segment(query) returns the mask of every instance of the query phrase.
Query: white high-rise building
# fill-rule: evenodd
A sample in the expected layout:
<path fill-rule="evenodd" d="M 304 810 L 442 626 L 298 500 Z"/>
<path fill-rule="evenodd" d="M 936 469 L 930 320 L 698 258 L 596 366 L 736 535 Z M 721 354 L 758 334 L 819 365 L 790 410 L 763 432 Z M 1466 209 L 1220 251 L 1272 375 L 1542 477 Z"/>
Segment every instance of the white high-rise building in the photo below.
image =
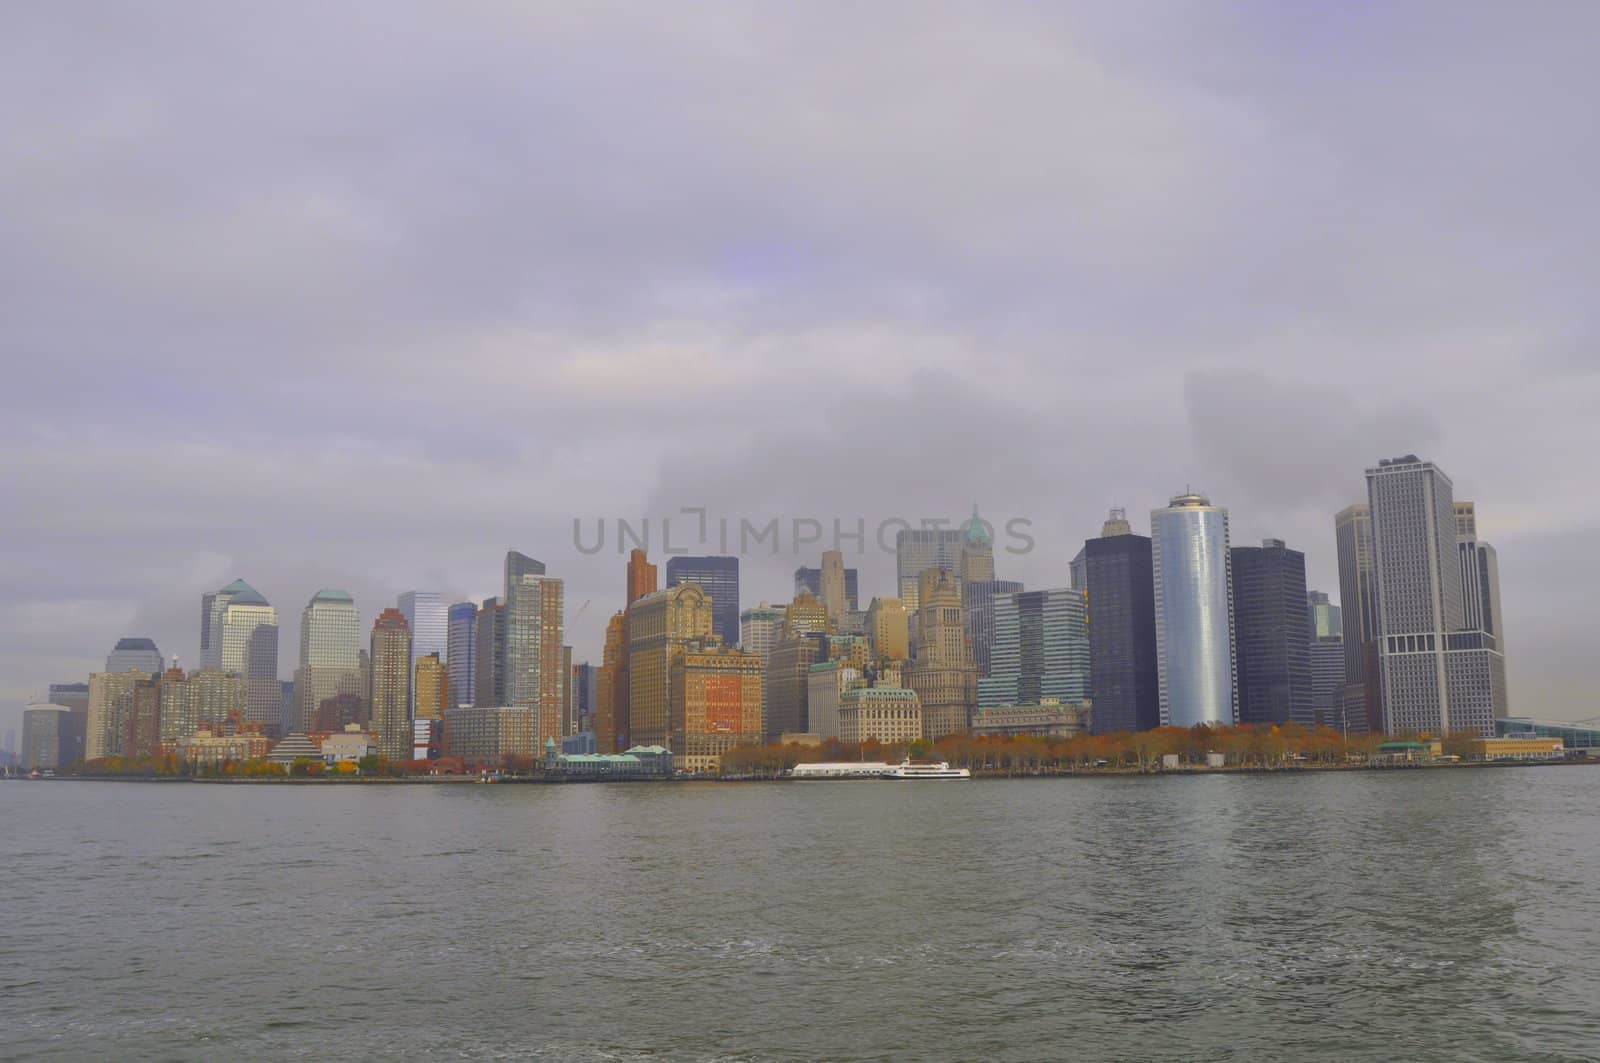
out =
<path fill-rule="evenodd" d="M 1238 693 L 1228 512 L 1200 494 L 1191 492 L 1172 498 L 1168 507 L 1154 510 L 1151 515 L 1160 719 L 1163 726 L 1232 725 L 1238 722 Z"/>
<path fill-rule="evenodd" d="M 1504 659 L 1494 634 L 1479 627 L 1469 628 L 1463 581 L 1461 531 L 1475 536 L 1475 514 L 1458 513 L 1450 478 L 1432 463 L 1407 454 L 1367 469 L 1379 625 L 1377 638 L 1385 729 L 1389 734 L 1446 734 L 1467 732 L 1493 737 L 1495 717 L 1506 714 Z"/>

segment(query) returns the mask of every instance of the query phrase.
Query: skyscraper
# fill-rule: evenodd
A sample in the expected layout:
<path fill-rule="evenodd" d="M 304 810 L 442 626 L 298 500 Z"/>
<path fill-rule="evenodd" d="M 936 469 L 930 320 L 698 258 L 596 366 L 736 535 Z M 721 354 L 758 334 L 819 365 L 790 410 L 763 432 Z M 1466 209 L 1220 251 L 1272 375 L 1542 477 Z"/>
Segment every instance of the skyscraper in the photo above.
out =
<path fill-rule="evenodd" d="M 1205 496 L 1191 492 L 1171 498 L 1170 506 L 1152 511 L 1152 551 L 1157 659 L 1162 724 L 1185 727 L 1198 724 L 1230 725 L 1238 722 L 1238 691 L 1235 667 L 1235 645 L 1227 509 L 1213 506 Z M 1091 595 L 1091 608 L 1098 623 L 1098 606 Z"/>
<path fill-rule="evenodd" d="M 1098 734 L 1149 730 L 1161 725 L 1160 688 L 1156 639 L 1152 539 L 1117 529 L 1128 526 L 1125 520 L 1115 523 L 1120 510 L 1112 510 L 1113 519 L 1105 524 L 1107 534 L 1084 543 L 1084 575 L 1090 619 L 1089 623 L 1092 729 Z"/>
<path fill-rule="evenodd" d="M 1380 732 L 1384 726 L 1379 659 L 1377 644 L 1379 625 L 1377 599 L 1377 579 L 1373 555 L 1371 513 L 1368 503 L 1357 503 L 1343 509 L 1334 517 L 1339 574 L 1345 672 L 1340 708 L 1340 723 L 1353 733 Z"/>
<path fill-rule="evenodd" d="M 1432 463 L 1408 455 L 1383 461 L 1367 471 L 1379 613 L 1378 644 L 1386 730 L 1391 733 L 1468 734 L 1494 736 L 1494 720 L 1506 712 L 1504 660 L 1494 635 L 1482 629 L 1467 630 L 1457 512 L 1451 479 Z"/>
<path fill-rule="evenodd" d="M 476 645 L 478 606 L 470 601 L 453 604 L 449 607 L 447 621 L 446 657 L 450 690 L 451 707 L 475 705 Z"/>
<path fill-rule="evenodd" d="M 27 707 L 23 714 L 23 734 L 20 755 L 20 766 L 24 771 L 61 769 L 73 764 L 77 758 L 74 754 L 81 746 L 81 739 L 74 735 L 75 717 L 70 707 L 52 704 L 34 704 Z"/>
<path fill-rule="evenodd" d="M 626 568 L 626 605 L 630 605 L 635 600 L 658 589 L 658 571 L 655 565 L 648 561 L 646 551 L 639 549 L 632 549 Z"/>
<path fill-rule="evenodd" d="M 313 595 L 302 612 L 300 631 L 299 665 L 295 673 L 295 720 L 293 728 L 303 733 L 313 730 L 320 707 L 324 701 L 346 694 L 364 695 L 360 666 L 361 639 L 359 613 L 351 595 L 339 589 L 321 589 Z"/>
<path fill-rule="evenodd" d="M 648 594 L 631 604 L 627 614 L 630 741 L 636 745 L 654 744 L 671 747 L 670 687 L 672 662 L 692 642 L 701 642 L 713 635 L 714 602 L 700 585 L 686 582 Z"/>
<path fill-rule="evenodd" d="M 1292 722 L 1309 727 L 1315 723 L 1304 553 L 1288 549 L 1281 539 L 1265 539 L 1260 547 L 1232 547 L 1231 556 L 1239 719 L 1246 724 L 1282 724 Z"/>
<path fill-rule="evenodd" d="M 235 713 L 242 715 L 247 703 L 246 681 L 238 675 L 217 669 L 198 669 L 186 674 L 174 667 L 161 676 L 160 693 L 160 742 L 165 745 L 176 745 L 191 738 L 203 726 L 220 735 Z"/>
<path fill-rule="evenodd" d="M 991 642 L 993 638 L 995 621 L 994 602 L 996 596 L 1021 592 L 1024 586 L 1018 581 L 990 580 L 971 581 L 964 586 L 964 615 L 967 633 L 972 646 L 974 660 L 980 678 L 989 674 Z"/>
<path fill-rule="evenodd" d="M 587 662 L 575 662 L 572 667 L 572 679 L 571 683 L 573 710 L 579 732 L 595 733 L 598 707 L 598 667 Z M 606 753 L 611 750 L 599 750 Z"/>
<path fill-rule="evenodd" d="M 821 592 L 819 596 L 830 619 L 837 629 L 843 620 L 847 610 L 845 571 L 842 552 L 836 550 L 823 551 L 821 567 Z"/>
<path fill-rule="evenodd" d="M 992 533 L 978 511 L 975 503 L 970 518 L 963 527 L 959 558 L 959 566 L 956 573 L 963 587 L 979 581 L 993 581 L 996 577 L 994 562 Z"/>
<path fill-rule="evenodd" d="M 49 686 L 49 703 L 66 707 L 72 712 L 71 739 L 74 744 L 69 752 L 64 754 L 68 765 L 84 758 L 84 744 L 88 719 L 89 687 L 87 683 L 54 683 Z"/>
<path fill-rule="evenodd" d="M 919 581 L 922 573 L 931 568 L 941 569 L 959 577 L 965 533 L 965 528 L 941 529 L 903 529 L 898 532 L 896 542 L 897 596 L 911 615 L 919 610 Z"/>
<path fill-rule="evenodd" d="M 413 720 L 424 719 L 442 719 L 445 710 L 452 707 L 446 666 L 439 653 L 433 652 L 416 658 L 413 673 Z"/>
<path fill-rule="evenodd" d="M 283 716 L 283 698 L 278 677 L 278 613 L 260 593 L 242 580 L 236 580 L 215 595 L 219 625 L 212 632 L 212 649 L 220 651 L 219 669 L 240 675 L 246 682 L 245 720 L 260 725 L 268 735 L 282 736 L 292 729 Z"/>
<path fill-rule="evenodd" d="M 1308 589 L 1306 600 L 1306 608 L 1308 613 L 1309 635 L 1311 639 L 1342 636 L 1343 630 L 1342 611 L 1339 605 L 1331 603 L 1328 593 Z"/>
<path fill-rule="evenodd" d="M 447 652 L 448 626 L 448 607 L 439 593 L 434 591 L 410 590 L 399 595 L 397 606 L 405 617 L 412 634 L 412 668 L 421 657 L 437 653 L 442 661 Z"/>
<path fill-rule="evenodd" d="M 412 744 L 412 730 L 408 710 L 411 699 L 412 672 L 410 631 L 404 615 L 398 608 L 386 608 L 375 621 L 372 631 L 370 656 L 371 688 L 369 695 L 372 728 L 378 734 L 378 753 L 392 761 L 409 760 Z"/>
<path fill-rule="evenodd" d="M 966 633 L 959 576 L 941 569 L 930 569 L 919 582 L 918 595 L 919 602 L 913 660 L 903 671 L 903 685 L 917 693 L 922 709 L 922 726 L 925 737 L 936 740 L 950 734 L 966 734 L 977 698 L 977 674 Z"/>
<path fill-rule="evenodd" d="M 794 593 L 796 597 L 804 591 L 821 600 L 823 599 L 822 569 L 802 566 L 794 571 Z M 844 579 L 845 613 L 854 612 L 858 607 L 859 574 L 857 568 L 847 567 L 843 569 Z"/>
<path fill-rule="evenodd" d="M 826 657 L 826 635 L 805 625 L 791 629 L 786 625 L 784 636 L 769 652 L 764 673 L 763 735 L 767 742 L 777 742 L 784 734 L 806 733 L 809 727 L 808 695 L 810 666 Z M 810 598 L 809 593 L 803 592 L 801 597 Z"/>
<path fill-rule="evenodd" d="M 1459 500 L 1456 504 L 1458 545 L 1462 573 L 1464 626 L 1466 630 L 1480 630 L 1494 636 L 1501 656 L 1506 657 L 1505 635 L 1502 616 L 1497 554 L 1494 547 L 1478 539 L 1474 502 Z"/>
<path fill-rule="evenodd" d="M 537 708 L 538 745 L 551 737 L 558 740 L 566 680 L 562 673 L 562 652 L 564 629 L 562 579 L 544 575 L 544 565 L 514 551 L 508 553 L 506 566 L 504 655 L 505 695 L 507 705 Z"/>
<path fill-rule="evenodd" d="M 118 673 L 95 673 L 90 676 L 86 734 L 84 738 L 84 759 L 93 760 L 125 754 L 126 735 L 132 729 L 135 716 L 135 691 L 138 683 L 153 678 L 147 673 L 136 669 Z"/>
<path fill-rule="evenodd" d="M 618 610 L 608 621 L 603 647 L 602 662 L 597 674 L 595 728 L 597 750 L 601 753 L 611 753 L 627 746 L 629 704 L 624 664 L 625 614 Z"/>
<path fill-rule="evenodd" d="M 154 641 L 144 637 L 124 637 L 119 640 L 107 658 L 105 672 L 122 672 L 136 669 L 157 676 L 165 669 L 165 661 Z"/>
<path fill-rule="evenodd" d="M 786 614 L 785 606 L 774 606 L 764 600 L 759 605 L 742 613 L 739 647 L 755 653 L 764 660 L 771 648 L 781 636 Z"/>
<path fill-rule="evenodd" d="M 876 658 L 881 661 L 903 661 L 910 659 L 909 619 L 904 604 L 897 598 L 874 598 L 867 609 L 866 627 Z"/>
<path fill-rule="evenodd" d="M 1081 706 L 1090 696 L 1090 649 L 1083 592 L 1071 587 L 1030 592 L 1015 591 L 996 594 L 993 600 L 994 625 L 990 675 L 978 679 L 979 706 L 1038 705 L 1044 697 Z"/>
<path fill-rule="evenodd" d="M 675 556 L 669 558 L 666 564 L 666 584 L 670 587 L 692 582 L 706 591 L 712 601 L 713 631 L 729 646 L 735 645 L 740 637 L 740 595 L 739 562 L 737 557 L 710 556 L 706 557 Z"/>
<path fill-rule="evenodd" d="M 474 659 L 473 704 L 477 707 L 500 707 L 506 705 L 504 661 L 505 641 L 505 607 L 498 597 L 490 597 L 484 601 L 477 614 L 474 642 Z"/>

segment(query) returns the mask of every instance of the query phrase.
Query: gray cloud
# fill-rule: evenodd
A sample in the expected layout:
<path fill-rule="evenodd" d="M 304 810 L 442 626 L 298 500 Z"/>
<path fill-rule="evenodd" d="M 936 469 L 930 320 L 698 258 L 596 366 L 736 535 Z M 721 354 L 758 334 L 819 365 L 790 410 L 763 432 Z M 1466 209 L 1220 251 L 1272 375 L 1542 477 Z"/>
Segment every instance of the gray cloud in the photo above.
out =
<path fill-rule="evenodd" d="M 348 586 L 369 615 L 408 585 L 492 594 L 508 545 L 543 557 L 568 578 L 579 655 L 593 655 L 622 581 L 614 553 L 583 558 L 570 545 L 573 516 L 643 516 L 699 504 L 734 515 L 962 515 L 969 504 L 1036 520 L 1039 549 L 1001 564 L 1037 586 L 1053 582 L 1111 504 L 1142 514 L 1191 481 L 1231 508 L 1238 539 L 1278 534 L 1309 551 L 1314 581 L 1333 587 L 1331 511 L 1362 492 L 1361 468 L 1393 449 L 1425 451 L 1449 469 L 1501 551 L 1514 662 L 1533 710 L 1567 716 L 1587 677 L 1569 587 L 1595 581 L 1583 535 L 1600 521 L 1584 459 L 1595 452 L 1594 266 L 1594 6 L 1405 5 L 1304 11 L 1250 5 L 669 7 L 484 3 L 278 6 L 245 14 L 204 5 L 9 5 L 0 25 L 0 345 L 8 372 L 1 393 L 0 718 L 48 682 L 82 676 L 121 634 L 141 633 L 192 657 L 198 594 L 243 574 L 284 610 L 283 667 L 292 668 L 295 614 L 318 585 Z M 747 598 L 784 596 L 792 558 L 748 562 Z M 873 593 L 891 586 L 882 558 L 864 561 Z"/>

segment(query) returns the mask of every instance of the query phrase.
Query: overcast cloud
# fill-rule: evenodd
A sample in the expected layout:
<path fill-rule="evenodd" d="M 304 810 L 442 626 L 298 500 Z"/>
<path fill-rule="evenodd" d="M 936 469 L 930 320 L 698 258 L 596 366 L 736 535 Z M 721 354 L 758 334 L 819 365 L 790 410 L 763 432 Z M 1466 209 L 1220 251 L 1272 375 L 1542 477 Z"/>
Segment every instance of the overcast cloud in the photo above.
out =
<path fill-rule="evenodd" d="M 496 593 L 502 552 L 516 546 L 566 578 L 577 658 L 594 657 L 624 582 L 613 539 L 594 557 L 574 548 L 572 519 L 669 517 L 688 505 L 737 520 L 962 517 L 975 501 L 991 519 L 1031 519 L 1034 551 L 997 559 L 1001 576 L 1063 586 L 1070 557 L 1115 504 L 1146 528 L 1149 509 L 1191 484 L 1230 508 L 1236 544 L 1274 535 L 1307 552 L 1312 585 L 1337 593 L 1332 514 L 1364 494 L 1363 467 L 1410 450 L 1440 462 L 1500 552 L 1514 712 L 1589 718 L 1600 501 L 1593 489 L 1600 387 L 1596 348 L 1597 4 L 1400 4 L 540 4 L 518 3 L 8 4 L 0 15 L 0 441 L 1 445 L 0 726 L 53 681 L 83 680 L 121 635 L 148 635 L 189 663 L 197 657 L 199 595 L 243 575 L 281 609 L 283 676 L 294 669 L 299 609 L 319 586 L 348 587 L 368 618 L 411 586 L 477 597 Z M 796 556 L 748 556 L 743 604 L 788 598 Z M 863 556 L 863 596 L 892 593 L 892 559 Z"/>

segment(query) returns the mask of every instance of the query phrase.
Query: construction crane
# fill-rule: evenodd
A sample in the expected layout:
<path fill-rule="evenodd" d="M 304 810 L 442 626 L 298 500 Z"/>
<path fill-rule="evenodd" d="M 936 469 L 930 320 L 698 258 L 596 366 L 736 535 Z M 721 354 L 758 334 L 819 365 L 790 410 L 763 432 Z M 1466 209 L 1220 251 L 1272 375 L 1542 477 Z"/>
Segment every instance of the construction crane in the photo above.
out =
<path fill-rule="evenodd" d="M 569 626 L 575 626 L 591 603 L 591 599 L 585 601 L 574 614 L 569 622 Z"/>

